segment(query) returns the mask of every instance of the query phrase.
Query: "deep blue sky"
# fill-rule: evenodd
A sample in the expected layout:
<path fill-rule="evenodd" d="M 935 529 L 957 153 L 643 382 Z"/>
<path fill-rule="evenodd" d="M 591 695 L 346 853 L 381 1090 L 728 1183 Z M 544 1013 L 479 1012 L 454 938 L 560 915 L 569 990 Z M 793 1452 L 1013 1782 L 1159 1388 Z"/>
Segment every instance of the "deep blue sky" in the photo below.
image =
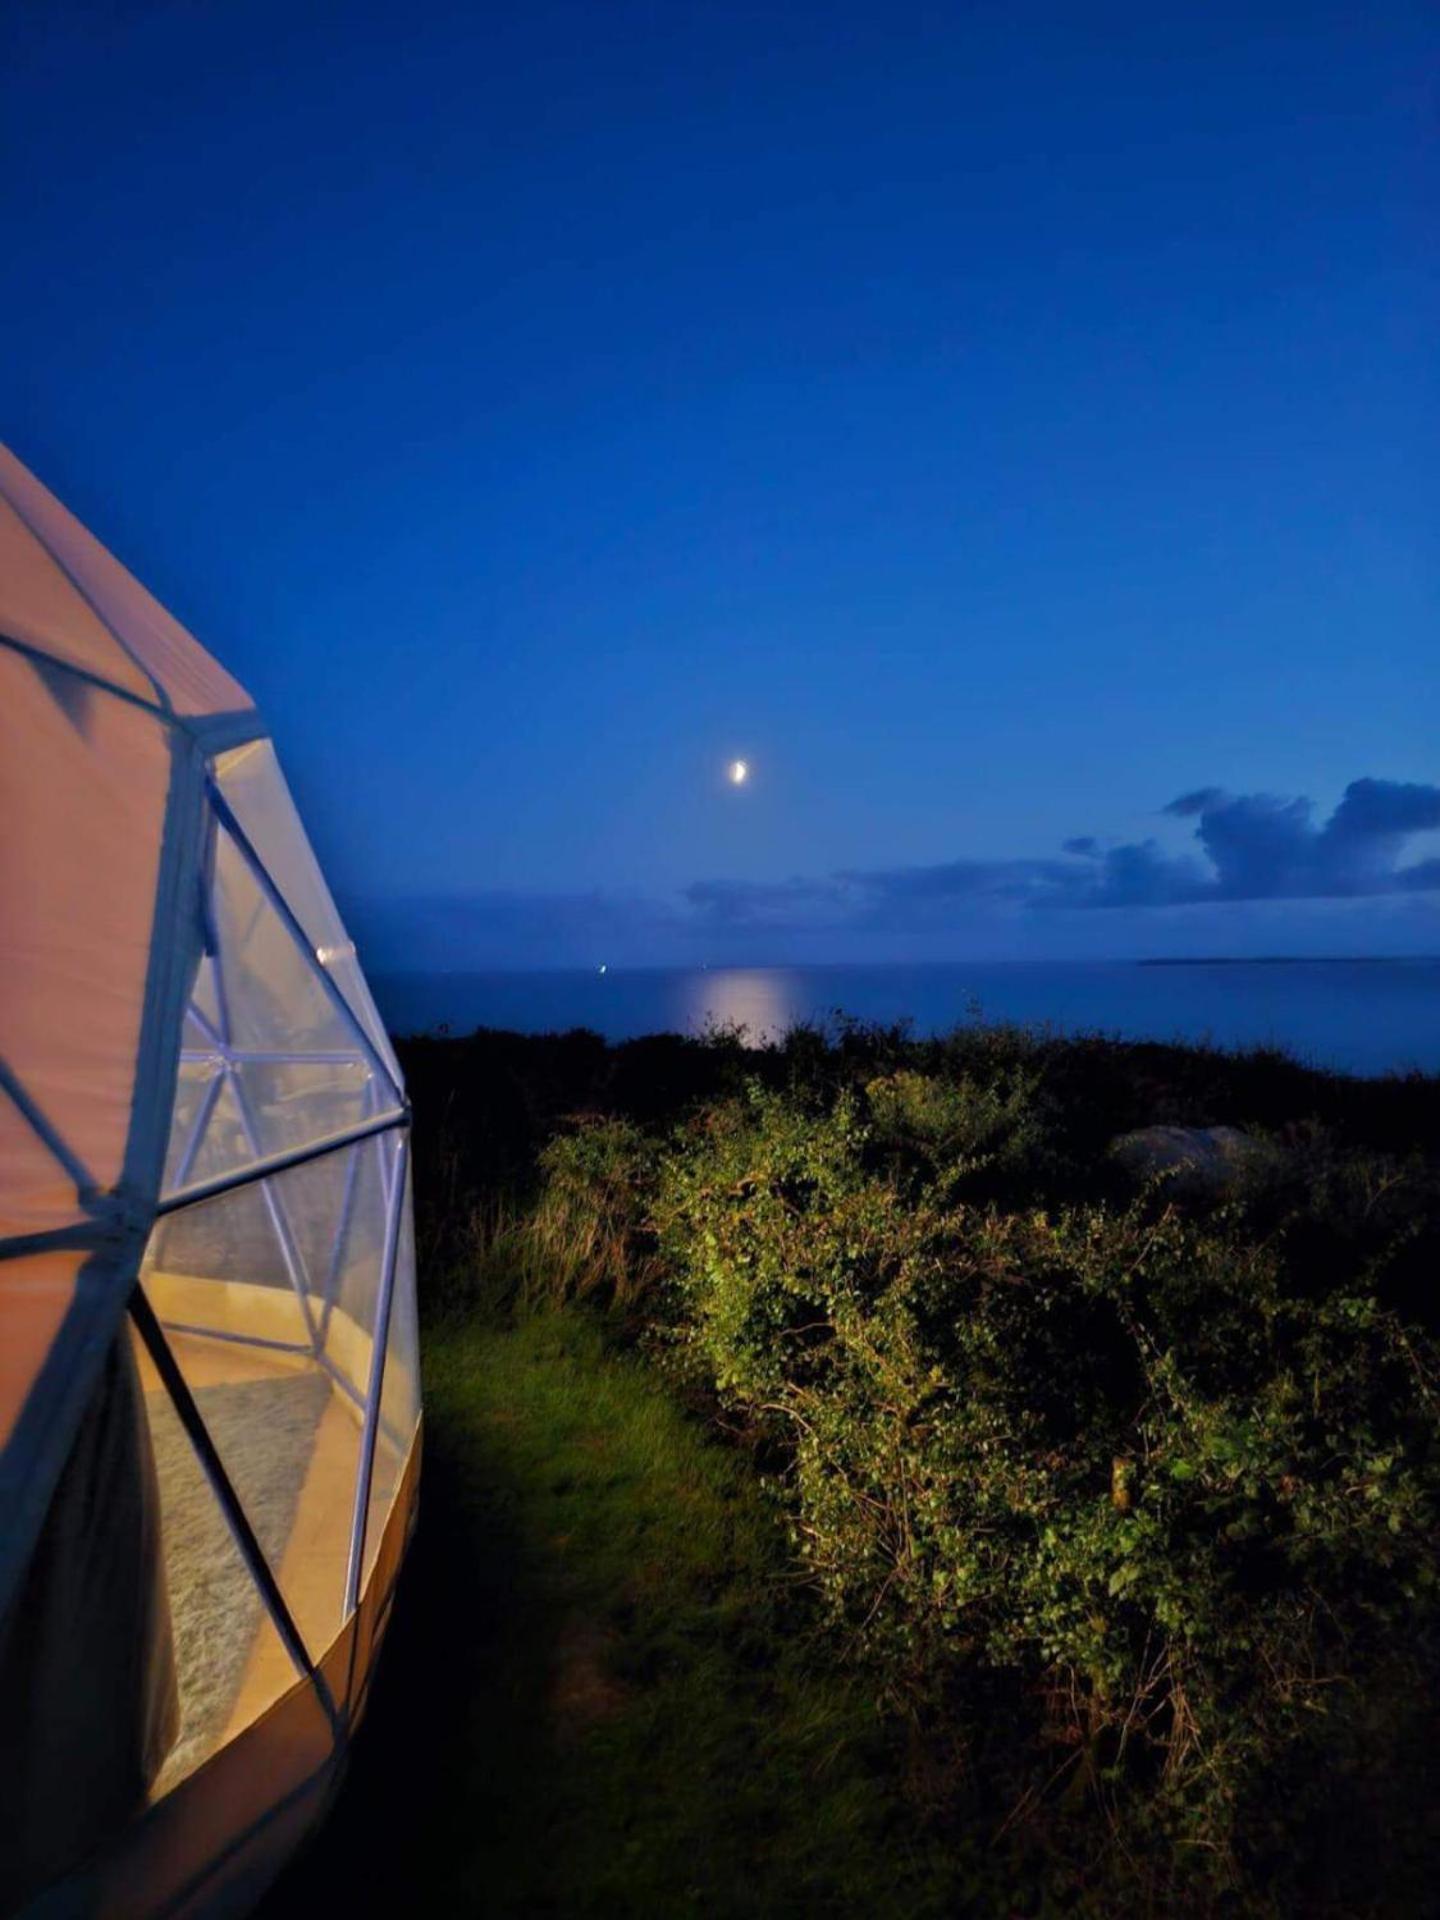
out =
<path fill-rule="evenodd" d="M 1436 195 L 1440 19 L 1428 5 L 772 4 L 275 5 L 266 0 L 14 0 L 0 11 L 0 126 L 7 290 L 0 319 L 0 433 L 247 683 L 266 710 L 336 891 L 382 961 L 559 960 L 1166 951 L 1440 950 L 1440 683 Z M 1363 789 L 1327 839 L 1319 830 L 1353 780 L 1410 784 Z M 756 767 L 743 794 L 720 778 L 734 752 Z M 1312 821 L 1252 796 L 1312 799 Z"/>

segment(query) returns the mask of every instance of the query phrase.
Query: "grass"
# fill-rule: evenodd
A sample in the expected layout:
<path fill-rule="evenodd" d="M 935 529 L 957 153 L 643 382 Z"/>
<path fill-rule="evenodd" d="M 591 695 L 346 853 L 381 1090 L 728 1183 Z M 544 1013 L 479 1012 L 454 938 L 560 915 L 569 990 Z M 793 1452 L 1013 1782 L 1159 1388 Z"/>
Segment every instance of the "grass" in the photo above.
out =
<path fill-rule="evenodd" d="M 505 1915 L 914 1915 L 948 1910 L 940 1865 L 919 1840 L 897 1786 L 904 1767 L 872 1705 L 813 1644 L 783 1533 L 746 1461 L 707 1437 L 637 1358 L 614 1350 L 593 1318 L 576 1312 L 501 1325 L 472 1321 L 432 1328 L 426 1348 L 427 1453 L 419 1534 L 349 1781 L 332 1817 L 264 1906 L 266 1920 L 333 1910 Z"/>

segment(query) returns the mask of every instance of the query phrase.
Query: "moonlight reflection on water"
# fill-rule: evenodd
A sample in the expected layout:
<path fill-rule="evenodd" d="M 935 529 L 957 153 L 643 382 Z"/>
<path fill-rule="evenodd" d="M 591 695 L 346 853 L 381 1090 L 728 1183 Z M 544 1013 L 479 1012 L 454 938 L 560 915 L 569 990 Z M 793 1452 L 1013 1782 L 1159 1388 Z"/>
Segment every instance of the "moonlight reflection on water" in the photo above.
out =
<path fill-rule="evenodd" d="M 803 1002 L 794 990 L 795 976 L 791 970 L 727 968 L 681 975 L 683 1005 L 679 1013 L 684 1030 L 695 1034 L 717 1026 L 743 1029 L 746 1043 L 757 1046 L 778 1039 L 806 1013 Z"/>

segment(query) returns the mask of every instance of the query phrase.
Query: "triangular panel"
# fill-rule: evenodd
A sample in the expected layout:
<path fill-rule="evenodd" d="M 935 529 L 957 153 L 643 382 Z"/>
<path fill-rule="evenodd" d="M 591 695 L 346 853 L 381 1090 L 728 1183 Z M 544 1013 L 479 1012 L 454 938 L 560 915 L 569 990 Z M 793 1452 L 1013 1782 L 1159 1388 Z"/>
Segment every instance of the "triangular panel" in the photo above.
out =
<path fill-rule="evenodd" d="M 219 1039 L 221 1028 L 219 989 L 215 961 L 209 952 L 202 954 L 191 995 L 191 1006 L 187 1019 L 186 1045 L 192 1044 L 191 1034 L 201 1046 Z"/>
<path fill-rule="evenodd" d="M 366 1058 L 374 1051 L 357 1023 L 348 1017 L 342 1001 L 320 975 L 316 961 L 279 910 L 259 874 L 223 825 L 217 823 L 211 908 L 222 1027 L 232 1048 L 275 1055 L 324 1053 Z"/>
<path fill-rule="evenodd" d="M 317 1658 L 332 1643 L 342 1624 L 362 1432 L 362 1410 L 319 1345 L 325 1283 L 343 1214 L 348 1159 L 371 1143 L 365 1141 L 166 1215 L 157 1224 L 146 1252 L 141 1283 L 203 1417 L 217 1454 L 306 1645 Z"/>
<path fill-rule="evenodd" d="M 10 637 L 111 684 L 140 699 L 155 701 L 156 689 L 97 616 L 38 539 L 3 498 L 3 487 L 0 483 L 0 630 Z"/>
<path fill-rule="evenodd" d="M 207 1136 L 220 1133 L 212 1118 L 217 1101 L 226 1097 L 224 1065 L 216 1055 L 198 1051 L 205 1037 L 193 1031 L 191 1018 L 187 1016 L 173 1108 L 162 1191 L 169 1193 L 195 1179 L 206 1177 L 212 1156 L 204 1150 Z"/>
<path fill-rule="evenodd" d="M 269 740 L 255 740 L 218 757 L 215 766 L 216 782 L 249 842 L 304 932 L 314 954 L 339 989 L 396 1084 L 403 1082 L 386 1030 L 375 1007 L 350 940 L 308 840 Z"/>
<path fill-rule="evenodd" d="M 57 1221 L 79 1216 L 81 1208 L 76 1168 L 66 1166 L 57 1153 L 41 1137 L 23 1110 L 0 1080 L 0 1238 L 53 1228 Z"/>
<path fill-rule="evenodd" d="M 224 825 L 216 822 L 207 911 L 207 949 L 199 966 L 185 1023 L 165 1182 L 167 1196 L 209 1180 L 241 1175 L 258 1161 L 324 1144 L 354 1127 L 400 1109 L 401 1103 L 389 1074 L 334 985 L 326 980 L 268 884 Z"/>
<path fill-rule="evenodd" d="M 11 453 L 0 447 L 0 493 L 106 627 L 121 642 L 124 652 L 162 689 L 178 713 L 189 715 L 243 710 L 252 704 L 243 689 Z M 69 613 L 58 632 L 73 643 L 79 636 L 79 624 Z"/>
<path fill-rule="evenodd" d="M 419 1341 L 416 1306 L 414 1241 L 407 1167 L 401 1172 L 406 1186 L 399 1197 L 402 1213 L 396 1248 L 388 1327 L 364 1538 L 361 1591 L 369 1581 L 389 1513 L 395 1499 L 420 1418 Z"/>
<path fill-rule="evenodd" d="M 152 1797 L 162 1797 L 294 1686 L 297 1674 L 199 1458 L 142 1342 L 134 1338 L 158 1496 L 167 1626 L 165 1665 L 152 1675 L 152 1688 L 165 1690 L 157 1704 L 164 1712 L 170 1744 L 151 1787 Z M 203 1418 L 218 1389 L 202 1385 L 196 1397 Z"/>

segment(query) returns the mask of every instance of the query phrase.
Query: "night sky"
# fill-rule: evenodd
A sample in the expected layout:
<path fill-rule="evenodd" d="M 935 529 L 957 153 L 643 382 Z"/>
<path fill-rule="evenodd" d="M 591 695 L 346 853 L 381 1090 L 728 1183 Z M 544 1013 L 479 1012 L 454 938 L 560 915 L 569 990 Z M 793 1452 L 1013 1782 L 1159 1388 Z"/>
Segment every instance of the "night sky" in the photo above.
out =
<path fill-rule="evenodd" d="M 380 965 L 1440 950 L 1439 16 L 1430 5 L 768 4 L 271 5 L 270 0 L 12 0 L 0 8 L 0 125 L 7 290 L 0 319 L 0 436 L 215 650 L 261 702 L 340 900 Z"/>

